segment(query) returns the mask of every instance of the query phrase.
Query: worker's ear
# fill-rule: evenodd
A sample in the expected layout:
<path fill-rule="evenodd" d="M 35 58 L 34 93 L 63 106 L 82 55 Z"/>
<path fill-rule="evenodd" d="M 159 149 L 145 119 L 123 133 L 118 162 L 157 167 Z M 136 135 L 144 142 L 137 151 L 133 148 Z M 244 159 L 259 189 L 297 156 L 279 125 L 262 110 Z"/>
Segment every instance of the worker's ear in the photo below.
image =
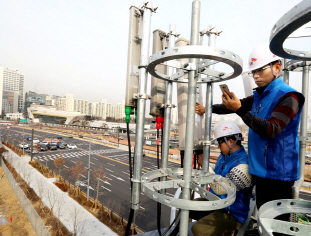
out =
<path fill-rule="evenodd" d="M 282 65 L 279 63 L 275 63 L 273 66 L 275 70 L 275 72 L 274 70 L 275 74 L 280 72 L 281 70 Z"/>

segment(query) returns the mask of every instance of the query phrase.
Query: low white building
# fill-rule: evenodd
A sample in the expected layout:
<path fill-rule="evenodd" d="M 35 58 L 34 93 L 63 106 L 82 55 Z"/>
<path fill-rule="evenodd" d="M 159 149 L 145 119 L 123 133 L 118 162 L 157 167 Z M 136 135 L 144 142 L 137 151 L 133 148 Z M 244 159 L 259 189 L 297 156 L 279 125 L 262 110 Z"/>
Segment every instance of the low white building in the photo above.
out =
<path fill-rule="evenodd" d="M 23 119 L 23 113 L 6 113 L 7 120 L 8 119 L 12 120 Z"/>

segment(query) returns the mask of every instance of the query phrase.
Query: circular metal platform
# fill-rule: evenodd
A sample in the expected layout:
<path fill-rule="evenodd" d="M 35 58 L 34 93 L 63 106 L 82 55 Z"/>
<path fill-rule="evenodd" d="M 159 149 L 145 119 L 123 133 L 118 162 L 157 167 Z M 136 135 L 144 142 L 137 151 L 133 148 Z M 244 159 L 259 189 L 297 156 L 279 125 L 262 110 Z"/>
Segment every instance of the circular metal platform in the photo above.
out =
<path fill-rule="evenodd" d="M 199 74 L 206 75 L 206 78 L 198 78 L 197 83 L 210 83 L 223 81 L 235 78 L 241 74 L 243 69 L 242 70 L 243 63 L 240 57 L 234 53 L 227 50 L 214 48 L 213 47 L 192 45 L 193 46 L 181 46 L 163 50 L 156 53 L 151 56 L 150 62 L 147 68 L 148 72 L 154 77 L 168 81 L 187 83 L 188 81 L 188 72 L 194 70 Z M 171 76 L 166 75 L 156 71 L 156 66 L 162 64 L 173 67 L 181 70 Z M 216 63 L 221 62 L 226 64 L 232 67 L 233 72 L 227 73 L 208 68 L 208 66 Z M 197 65 L 193 65 L 190 63 L 181 62 L 174 59 L 184 59 L 186 58 L 195 58 L 202 59 Z"/>
<path fill-rule="evenodd" d="M 300 51 L 283 48 L 284 41 L 297 29 L 310 21 L 311 21 L 311 1 L 307 0 L 304 0 L 297 5 L 289 11 L 282 17 L 277 22 L 273 27 L 270 36 L 270 50 L 275 54 L 281 57 L 296 60 L 311 60 L 311 51 Z M 294 37 L 300 37 L 298 35 Z"/>
<path fill-rule="evenodd" d="M 195 210 L 200 211 L 221 209 L 229 206 L 235 201 L 236 191 L 234 184 L 224 177 L 199 170 L 192 170 L 192 179 L 190 183 L 185 183 L 182 177 L 183 173 L 183 168 L 168 168 L 166 169 L 161 169 L 149 172 L 143 175 L 141 180 L 142 186 L 142 190 L 147 196 L 156 201 L 162 204 L 182 209 L 189 210 Z M 187 186 L 194 191 L 201 195 L 202 197 L 207 199 L 209 201 L 196 201 L 181 199 L 174 198 L 164 194 L 160 194 L 159 191 L 164 190 L 170 188 L 175 188 L 184 187 Z M 224 187 L 227 192 L 227 198 L 222 199 L 203 188 L 201 185 L 206 185 L 210 183 L 217 183 Z M 162 177 L 166 177 L 170 179 L 166 181 L 152 182 L 152 181 Z"/>
<path fill-rule="evenodd" d="M 277 233 L 281 233 L 287 235 L 298 235 L 305 236 L 310 235 L 311 230 L 311 226 L 292 222 L 287 222 L 274 219 L 276 217 L 283 214 L 292 213 L 311 213 L 311 202 L 309 201 L 294 199 L 283 199 L 281 200 L 277 200 L 268 202 L 261 206 L 259 210 L 258 217 L 258 230 L 260 235 L 267 236 L 273 236 L 273 232 Z"/>

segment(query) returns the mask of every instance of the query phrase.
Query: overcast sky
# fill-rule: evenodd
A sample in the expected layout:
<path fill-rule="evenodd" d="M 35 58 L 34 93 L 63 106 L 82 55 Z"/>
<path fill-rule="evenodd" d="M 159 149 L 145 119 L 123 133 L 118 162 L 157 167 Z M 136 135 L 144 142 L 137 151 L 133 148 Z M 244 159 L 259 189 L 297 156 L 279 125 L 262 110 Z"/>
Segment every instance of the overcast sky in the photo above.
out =
<path fill-rule="evenodd" d="M 116 104 L 125 98 L 127 48 L 128 44 L 129 7 L 142 5 L 143 1 L 139 0 L 115 0 L 111 1 L 79 0 L 55 0 L 51 1 L 45 0 L 8 0 L 1 2 L 0 15 L 0 66 L 15 69 L 25 73 L 25 81 L 26 91 L 32 91 L 63 96 L 67 92 L 73 94 L 75 99 L 83 99 L 93 102 L 106 98 L 110 103 Z M 271 29 L 278 19 L 299 2 L 295 0 L 234 0 L 202 0 L 200 29 L 206 29 L 210 24 L 215 24 L 218 30 L 222 31 L 221 36 L 217 38 L 216 47 L 227 49 L 239 55 L 244 62 L 244 70 L 247 70 L 247 58 L 252 49 L 262 43 L 268 42 Z M 191 22 L 191 0 L 154 0 L 153 5 L 158 7 L 157 11 L 152 17 L 152 25 L 151 30 L 160 29 L 167 32 L 171 23 L 176 24 L 176 28 L 181 37 L 189 39 Z M 245 97 L 241 75 L 239 77 L 227 82 L 230 90 L 235 92 L 239 98 Z M 301 90 L 301 74 L 296 72 L 290 82 L 296 89 Z M 214 102 L 220 102 L 220 91 L 217 84 L 214 88 Z M 294 43 L 297 48 L 302 45 Z"/>

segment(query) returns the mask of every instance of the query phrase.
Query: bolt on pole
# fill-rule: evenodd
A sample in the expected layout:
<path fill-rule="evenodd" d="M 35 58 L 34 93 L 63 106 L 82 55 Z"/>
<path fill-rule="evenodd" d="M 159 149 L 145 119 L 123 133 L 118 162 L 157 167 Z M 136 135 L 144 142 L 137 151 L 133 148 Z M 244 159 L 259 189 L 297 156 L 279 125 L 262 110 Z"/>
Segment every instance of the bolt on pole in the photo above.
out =
<path fill-rule="evenodd" d="M 192 70 L 193 71 L 189 71 L 188 88 L 187 114 L 186 129 L 185 151 L 184 160 L 183 177 L 185 185 L 182 189 L 182 199 L 190 200 L 190 186 L 192 167 L 192 160 L 194 139 L 195 119 L 196 94 L 197 84 L 197 76 L 196 71 Z M 200 14 L 200 0 L 194 0 L 192 4 L 192 11 L 191 34 L 190 45 L 199 45 L 199 36 Z M 182 209 L 180 216 L 180 236 L 188 236 L 189 210 Z M 198 59 L 190 58 L 190 63 L 197 66 Z"/>

